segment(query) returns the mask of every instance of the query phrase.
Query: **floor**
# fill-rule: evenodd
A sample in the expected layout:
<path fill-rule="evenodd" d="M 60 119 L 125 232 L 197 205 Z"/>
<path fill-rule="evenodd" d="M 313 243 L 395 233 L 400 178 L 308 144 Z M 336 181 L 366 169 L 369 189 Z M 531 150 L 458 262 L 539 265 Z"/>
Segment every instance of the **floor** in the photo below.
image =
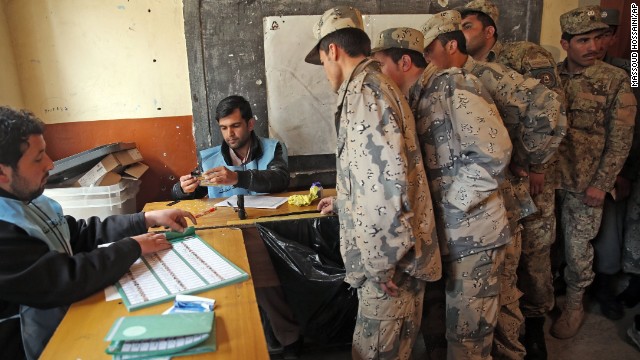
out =
<path fill-rule="evenodd" d="M 617 321 L 612 321 L 604 317 L 600 313 L 598 304 L 594 301 L 587 305 L 587 314 L 585 322 L 579 333 L 573 339 L 561 340 L 551 337 L 548 332 L 551 325 L 551 318 L 555 317 L 557 313 L 552 313 L 545 324 L 547 335 L 546 339 L 549 356 L 548 360 L 568 360 L 572 359 L 585 360 L 607 359 L 626 360 L 640 360 L 640 350 L 628 337 L 626 332 L 633 320 L 634 314 L 640 314 L 640 304 L 631 309 L 626 309 L 624 318 Z M 300 357 L 303 360 L 344 360 L 351 359 L 350 345 L 327 347 L 320 347 L 305 343 L 305 347 Z M 420 338 L 414 348 L 413 359 L 426 359 L 424 344 Z M 563 301 L 562 297 L 558 299 L 559 305 Z M 278 356 L 273 356 L 273 360 L 282 358 Z"/>

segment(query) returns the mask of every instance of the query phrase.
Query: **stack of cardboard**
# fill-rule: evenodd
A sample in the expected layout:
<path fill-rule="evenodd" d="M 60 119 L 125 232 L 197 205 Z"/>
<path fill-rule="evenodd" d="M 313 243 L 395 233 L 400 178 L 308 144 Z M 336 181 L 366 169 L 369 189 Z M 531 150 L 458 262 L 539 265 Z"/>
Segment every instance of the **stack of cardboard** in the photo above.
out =
<path fill-rule="evenodd" d="M 138 179 L 148 170 L 148 166 L 141 162 L 143 158 L 138 149 L 134 148 L 128 150 L 124 150 L 112 153 L 106 156 L 97 164 L 78 179 L 74 185 L 83 187 L 92 186 L 109 186 L 119 183 L 123 177 Z"/>

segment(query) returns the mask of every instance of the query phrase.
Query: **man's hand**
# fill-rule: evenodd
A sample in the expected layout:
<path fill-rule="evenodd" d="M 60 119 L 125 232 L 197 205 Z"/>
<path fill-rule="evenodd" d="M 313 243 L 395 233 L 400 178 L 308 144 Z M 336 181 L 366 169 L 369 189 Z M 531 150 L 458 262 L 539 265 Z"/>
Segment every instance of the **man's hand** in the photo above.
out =
<path fill-rule="evenodd" d="M 195 177 L 191 175 L 185 175 L 180 177 L 180 184 L 182 191 L 186 194 L 194 192 L 196 189 L 200 184 L 199 180 Z"/>
<path fill-rule="evenodd" d="M 626 178 L 621 176 L 617 176 L 615 184 L 616 196 L 616 201 L 622 201 L 629 197 L 631 189 L 631 182 L 630 180 Z"/>
<path fill-rule="evenodd" d="M 149 254 L 159 251 L 168 249 L 172 247 L 171 243 L 167 240 L 165 234 L 158 234 L 147 233 L 131 237 L 136 241 L 137 241 L 141 248 L 142 256 Z"/>
<path fill-rule="evenodd" d="M 179 209 L 171 209 L 167 210 L 162 210 L 152 211 L 144 213 L 145 217 L 145 222 L 147 227 L 163 226 L 168 227 L 177 232 L 183 232 L 188 225 L 186 219 L 187 218 L 191 219 L 193 224 L 197 224 L 196 218 L 189 212 Z"/>
<path fill-rule="evenodd" d="M 606 192 L 597 188 L 591 186 L 586 189 L 584 198 L 583 203 L 588 206 L 593 207 L 598 207 L 603 205 Z"/>
<path fill-rule="evenodd" d="M 325 197 L 320 200 L 318 205 L 317 208 L 321 213 L 322 214 L 328 214 L 333 212 L 333 207 L 334 197 Z"/>
<path fill-rule="evenodd" d="M 538 173 L 530 172 L 529 174 L 530 188 L 530 192 L 531 196 L 534 196 L 539 194 L 543 192 L 544 181 L 545 179 L 545 174 L 543 173 Z"/>
<path fill-rule="evenodd" d="M 238 174 L 234 171 L 230 170 L 223 166 L 212 168 L 203 173 L 204 178 L 208 181 L 215 184 L 222 185 L 236 185 L 238 181 Z"/>
<path fill-rule="evenodd" d="M 388 295 L 392 297 L 396 297 L 398 296 L 398 292 L 399 290 L 397 286 L 393 281 L 394 280 L 389 280 L 385 283 L 379 283 L 382 290 Z"/>
<path fill-rule="evenodd" d="M 517 165 L 513 162 L 510 162 L 509 167 L 510 170 L 513 175 L 517 177 L 527 177 L 528 175 L 527 171 L 523 168 Z"/>

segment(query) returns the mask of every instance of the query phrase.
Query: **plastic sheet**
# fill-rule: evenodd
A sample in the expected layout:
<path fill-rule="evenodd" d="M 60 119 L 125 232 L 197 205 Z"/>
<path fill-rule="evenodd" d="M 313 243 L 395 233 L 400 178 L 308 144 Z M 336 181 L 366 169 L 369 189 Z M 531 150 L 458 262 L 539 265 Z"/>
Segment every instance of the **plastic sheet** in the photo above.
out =
<path fill-rule="evenodd" d="M 351 342 L 358 307 L 357 292 L 344 282 L 345 271 L 339 248 L 339 225 L 337 216 L 312 219 L 304 219 L 256 224 L 267 249 L 282 286 L 286 298 L 302 329 L 305 336 L 321 344 Z"/>

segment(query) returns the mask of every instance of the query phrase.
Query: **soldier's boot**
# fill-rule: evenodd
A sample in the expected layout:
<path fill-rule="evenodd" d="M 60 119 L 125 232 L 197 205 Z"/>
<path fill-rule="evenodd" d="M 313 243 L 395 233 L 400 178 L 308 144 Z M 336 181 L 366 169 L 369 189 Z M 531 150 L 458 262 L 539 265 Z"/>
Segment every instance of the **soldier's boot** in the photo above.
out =
<path fill-rule="evenodd" d="M 584 319 L 583 296 L 583 292 L 575 292 L 570 289 L 567 289 L 567 294 L 564 308 L 560 317 L 553 324 L 550 332 L 552 336 L 561 339 L 567 339 L 576 335 L 582 324 Z"/>
<path fill-rule="evenodd" d="M 614 296 L 613 285 L 616 279 L 615 275 L 612 275 L 597 273 L 593 285 L 595 292 L 594 297 L 599 303 L 602 314 L 609 319 L 614 320 L 620 320 L 624 315 L 624 311 L 622 303 Z"/>
<path fill-rule="evenodd" d="M 627 307 L 631 308 L 636 306 L 640 301 L 640 275 L 636 274 L 630 274 L 629 284 L 625 290 L 620 294 L 618 295 L 617 299 L 623 303 Z"/>
<path fill-rule="evenodd" d="M 523 341 L 526 351 L 525 360 L 547 360 L 547 352 L 544 331 L 545 316 L 540 317 L 529 317 L 525 318 L 525 332 Z"/>

